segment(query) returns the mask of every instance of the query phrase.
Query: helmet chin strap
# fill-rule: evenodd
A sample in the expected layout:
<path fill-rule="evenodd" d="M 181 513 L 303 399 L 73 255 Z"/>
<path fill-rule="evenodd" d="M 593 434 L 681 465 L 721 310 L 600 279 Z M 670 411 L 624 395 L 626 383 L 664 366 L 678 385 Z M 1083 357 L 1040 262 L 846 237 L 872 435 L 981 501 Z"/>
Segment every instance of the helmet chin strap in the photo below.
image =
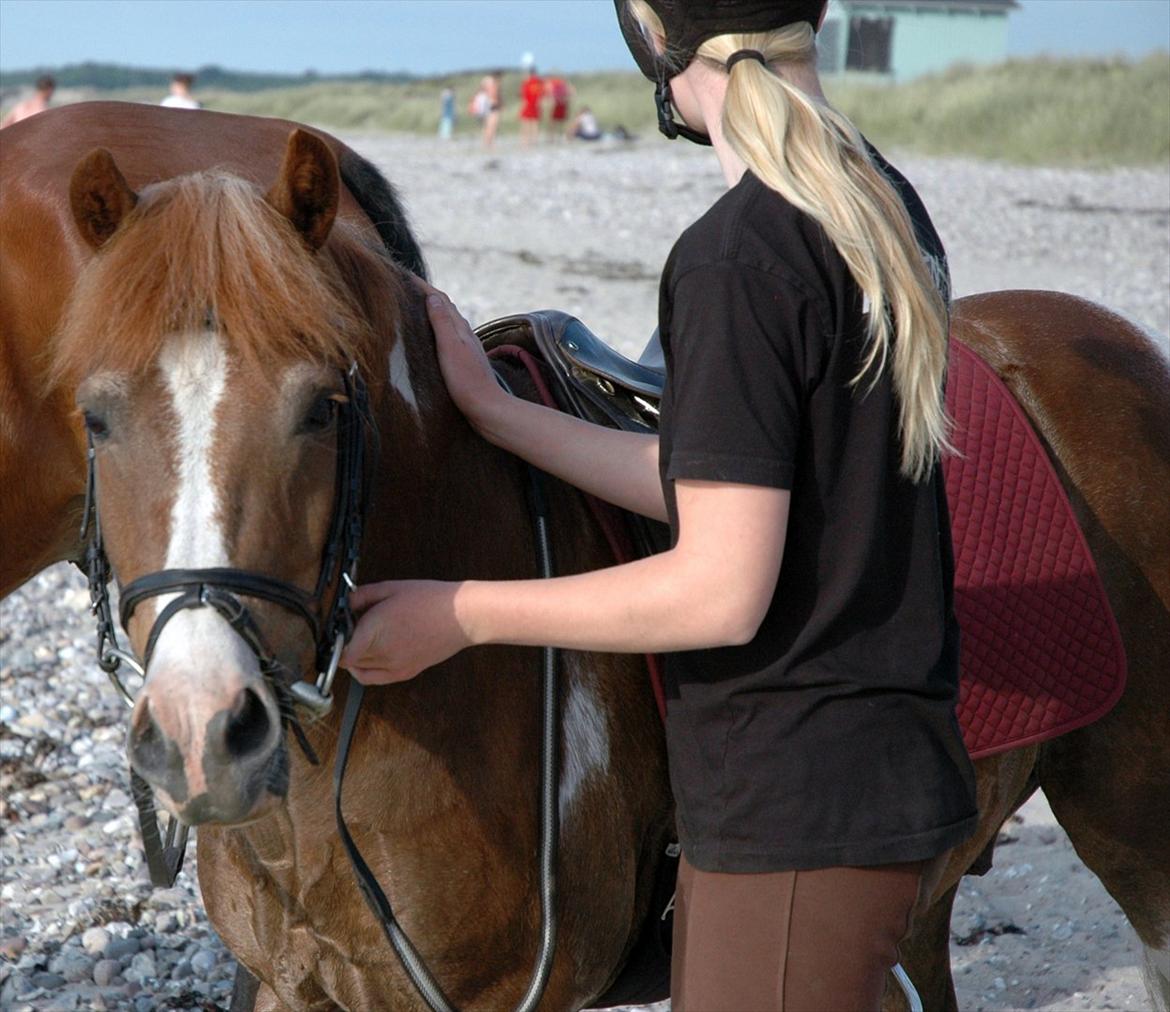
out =
<path fill-rule="evenodd" d="M 674 117 L 670 86 L 668 81 L 658 80 L 655 89 L 655 100 L 657 111 L 659 129 L 663 135 L 672 140 L 681 137 L 698 145 L 711 146 L 711 141 L 709 136 L 688 126 Z"/>

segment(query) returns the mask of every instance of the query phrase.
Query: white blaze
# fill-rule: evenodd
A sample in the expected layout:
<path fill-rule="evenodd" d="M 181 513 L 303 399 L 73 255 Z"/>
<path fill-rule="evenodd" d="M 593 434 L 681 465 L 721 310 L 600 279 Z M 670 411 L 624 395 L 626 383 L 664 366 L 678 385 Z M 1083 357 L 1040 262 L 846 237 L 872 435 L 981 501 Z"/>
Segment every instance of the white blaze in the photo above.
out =
<path fill-rule="evenodd" d="M 210 331 L 176 336 L 167 343 L 158 361 L 177 424 L 177 485 L 171 515 L 170 537 L 164 568 L 206 568 L 231 566 L 224 539 L 220 491 L 214 480 L 212 457 L 217 415 L 226 387 L 228 363 L 222 339 Z M 196 648 L 200 670 L 246 669 L 256 664 L 252 654 L 217 612 L 207 608 L 181 610 L 163 628 L 152 661 L 152 666 L 180 662 L 190 666 Z M 159 611 L 172 599 L 170 595 L 156 599 Z"/>

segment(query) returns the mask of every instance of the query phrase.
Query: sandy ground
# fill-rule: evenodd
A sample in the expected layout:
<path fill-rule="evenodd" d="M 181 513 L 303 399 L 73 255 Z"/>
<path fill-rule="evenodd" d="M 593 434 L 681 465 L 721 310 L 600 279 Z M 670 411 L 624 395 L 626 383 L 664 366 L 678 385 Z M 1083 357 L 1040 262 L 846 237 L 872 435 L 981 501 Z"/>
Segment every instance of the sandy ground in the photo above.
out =
<path fill-rule="evenodd" d="M 624 146 L 548 145 L 525 151 L 510 143 L 488 154 L 469 143 L 411 142 L 396 138 L 351 136 L 346 139 L 381 166 L 400 189 L 427 256 L 434 282 L 447 289 L 473 324 L 516 311 L 548 307 L 576 314 L 623 353 L 637 356 L 655 325 L 658 273 L 677 234 L 722 192 L 724 185 L 711 154 L 684 143 L 668 144 L 652 137 Z M 1071 292 L 1117 309 L 1153 331 L 1165 349 L 1170 326 L 1170 170 L 1118 170 L 1104 173 L 1018 168 L 950 159 L 899 158 L 889 153 L 920 191 L 948 248 L 956 296 L 1003 288 L 1042 288 Z M 1079 860 L 1042 795 L 1035 796 L 1006 828 L 992 873 L 962 884 L 953 923 L 952 960 L 962 1009 L 1145 1009 L 1151 1006 L 1140 977 L 1140 946 L 1119 908 Z"/>

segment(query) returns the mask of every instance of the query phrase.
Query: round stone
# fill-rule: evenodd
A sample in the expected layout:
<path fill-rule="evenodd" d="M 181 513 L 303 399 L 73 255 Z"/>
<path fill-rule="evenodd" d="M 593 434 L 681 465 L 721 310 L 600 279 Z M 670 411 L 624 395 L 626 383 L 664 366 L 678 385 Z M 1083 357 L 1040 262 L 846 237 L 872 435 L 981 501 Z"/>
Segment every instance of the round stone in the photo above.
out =
<path fill-rule="evenodd" d="M 101 927 L 91 927 L 84 932 L 81 939 L 83 949 L 92 955 L 104 955 L 111 941 L 111 937 L 108 931 Z"/>
<path fill-rule="evenodd" d="M 213 971 L 218 961 L 216 955 L 212 950 L 206 949 L 201 949 L 192 957 L 191 962 L 192 970 L 201 977 L 205 977 Z"/>
<path fill-rule="evenodd" d="M 93 982 L 100 987 L 108 987 L 120 976 L 121 968 L 119 960 L 106 958 L 98 961 L 93 967 Z"/>
<path fill-rule="evenodd" d="M 22 936 L 10 936 L 0 940 L 0 956 L 10 960 L 14 960 L 22 954 L 27 946 L 27 939 Z"/>
<path fill-rule="evenodd" d="M 114 938 L 109 941 L 104 953 L 109 959 L 118 959 L 138 953 L 141 947 L 140 941 L 136 938 L 126 937 L 128 938 Z"/>
<path fill-rule="evenodd" d="M 68 983 L 79 983 L 86 982 L 91 979 L 94 961 L 91 957 L 80 954 L 76 954 L 69 957 L 64 963 L 60 971 Z"/>
<path fill-rule="evenodd" d="M 129 967 L 124 975 L 128 981 L 142 983 L 146 980 L 157 976 L 156 964 L 153 955 L 147 952 L 140 952 L 133 956 Z"/>

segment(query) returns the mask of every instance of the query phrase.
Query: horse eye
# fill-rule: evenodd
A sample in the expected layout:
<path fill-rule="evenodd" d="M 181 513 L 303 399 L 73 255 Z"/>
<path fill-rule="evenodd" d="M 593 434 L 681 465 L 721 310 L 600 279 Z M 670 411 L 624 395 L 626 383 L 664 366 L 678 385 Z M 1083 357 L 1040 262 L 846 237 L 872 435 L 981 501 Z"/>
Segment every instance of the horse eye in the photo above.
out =
<path fill-rule="evenodd" d="M 325 431 L 331 427 L 337 415 L 338 403 L 331 395 L 321 395 L 313 403 L 304 418 L 301 425 L 301 431 L 307 433 L 319 433 Z"/>
<path fill-rule="evenodd" d="M 85 428 L 92 438 L 96 441 L 106 438 L 109 434 L 109 429 L 105 420 L 98 415 L 88 410 L 83 413 Z"/>

